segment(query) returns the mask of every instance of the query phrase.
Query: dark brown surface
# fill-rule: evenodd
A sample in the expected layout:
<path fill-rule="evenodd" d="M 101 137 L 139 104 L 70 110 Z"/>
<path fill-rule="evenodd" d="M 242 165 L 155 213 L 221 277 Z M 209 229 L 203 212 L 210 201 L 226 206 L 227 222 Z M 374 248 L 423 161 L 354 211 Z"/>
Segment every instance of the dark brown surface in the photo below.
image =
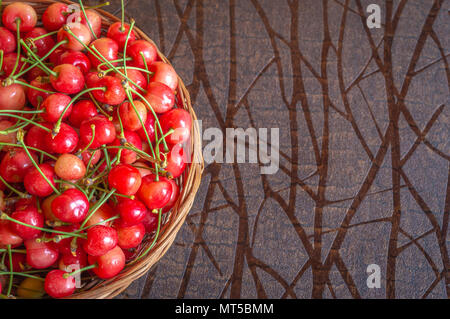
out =
<path fill-rule="evenodd" d="M 231 0 L 227 1 L 197 0 L 127 1 L 127 13 L 150 35 L 172 62 L 188 86 L 198 117 L 203 120 L 204 129 L 210 127 L 280 127 L 281 168 L 276 175 L 260 176 L 257 164 L 208 164 L 193 210 L 169 252 L 149 274 L 133 284 L 118 298 L 385 298 L 446 298 L 450 296 L 448 219 L 450 210 L 449 155 L 449 93 L 450 73 L 448 63 L 450 44 L 449 1 L 415 0 L 382 1 L 378 0 L 285 0 Z M 368 30 L 365 23 L 366 7 L 371 3 L 380 4 L 384 28 Z M 374 263 L 380 265 L 382 274 L 382 289 L 368 289 L 366 267 Z M 110 11 L 120 14 L 119 1 L 114 1 Z"/>

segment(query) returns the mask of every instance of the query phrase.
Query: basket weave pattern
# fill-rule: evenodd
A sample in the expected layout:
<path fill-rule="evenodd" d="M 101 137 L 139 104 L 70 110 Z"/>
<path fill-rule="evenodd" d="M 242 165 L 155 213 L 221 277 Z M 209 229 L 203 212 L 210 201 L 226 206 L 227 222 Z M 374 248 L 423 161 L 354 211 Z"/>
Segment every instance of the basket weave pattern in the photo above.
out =
<path fill-rule="evenodd" d="M 137 262 L 127 266 L 121 273 L 114 278 L 106 281 L 98 280 L 88 283 L 88 288 L 69 297 L 75 299 L 101 299 L 112 298 L 120 293 L 124 290 L 133 282 L 145 274 L 155 263 L 159 261 L 170 247 L 174 240 L 192 206 L 197 191 L 201 181 L 201 176 L 204 169 L 201 146 L 201 139 L 199 129 L 196 122 L 197 118 L 191 103 L 189 94 L 182 80 L 179 77 L 178 82 L 177 94 L 179 98 L 183 103 L 183 107 L 190 113 L 194 124 L 191 130 L 191 135 L 190 146 L 192 158 L 191 159 L 192 163 L 188 164 L 185 173 L 179 178 L 181 190 L 178 201 L 164 221 L 157 241 L 151 251 L 143 258 Z M 69 4 L 74 3 L 66 0 L 57 1 L 45 0 L 40 1 L 22 1 L 34 7 L 40 17 L 47 7 L 54 2 L 61 2 Z M 95 10 L 102 18 L 102 29 L 106 30 L 111 24 L 120 21 L 120 19 L 105 11 L 97 9 Z M 154 44 L 154 42 L 141 30 L 135 26 L 134 30 L 137 39 L 144 39 Z M 153 238 L 148 238 L 141 249 L 144 250 L 152 243 Z M 158 54 L 161 60 L 170 64 L 169 60 L 158 50 Z M 3 5 L 5 6 L 11 3 L 7 1 Z"/>

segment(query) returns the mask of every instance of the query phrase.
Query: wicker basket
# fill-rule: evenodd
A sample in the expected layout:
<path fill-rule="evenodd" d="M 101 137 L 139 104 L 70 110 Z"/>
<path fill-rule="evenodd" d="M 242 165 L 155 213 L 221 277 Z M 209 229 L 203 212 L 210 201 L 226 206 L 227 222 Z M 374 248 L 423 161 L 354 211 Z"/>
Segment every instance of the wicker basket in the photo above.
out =
<path fill-rule="evenodd" d="M 180 178 L 180 183 L 181 189 L 178 201 L 165 220 L 163 224 L 157 241 L 151 251 L 148 255 L 132 265 L 126 266 L 122 272 L 114 278 L 106 281 L 98 280 L 88 284 L 89 288 L 70 297 L 74 299 L 100 299 L 113 298 L 124 290 L 135 280 L 139 278 L 149 271 L 151 267 L 163 257 L 172 244 L 176 236 L 191 208 L 197 191 L 201 181 L 201 176 L 204 169 L 201 146 L 201 140 L 199 128 L 196 122 L 197 117 L 192 107 L 189 94 L 182 80 L 178 78 L 179 83 L 177 91 L 178 98 L 182 101 L 184 107 L 191 115 L 194 124 L 191 130 L 191 138 L 190 145 L 192 156 L 192 163 L 190 163 L 184 173 Z M 63 0 L 59 1 L 43 0 L 38 1 L 22 1 L 34 7 L 40 17 L 47 7 L 47 6 L 55 2 L 60 2 L 71 4 L 74 2 Z M 120 19 L 102 10 L 96 9 L 97 13 L 102 16 L 102 28 L 107 29 L 109 25 L 120 20 Z M 154 42 L 141 30 L 135 26 L 134 30 L 137 38 L 144 39 L 154 44 Z M 158 50 L 159 57 L 166 63 L 170 63 L 164 55 Z M 143 244 L 142 251 L 153 241 L 151 237 Z M 3 6 L 10 5 L 11 1 L 3 2 Z"/>

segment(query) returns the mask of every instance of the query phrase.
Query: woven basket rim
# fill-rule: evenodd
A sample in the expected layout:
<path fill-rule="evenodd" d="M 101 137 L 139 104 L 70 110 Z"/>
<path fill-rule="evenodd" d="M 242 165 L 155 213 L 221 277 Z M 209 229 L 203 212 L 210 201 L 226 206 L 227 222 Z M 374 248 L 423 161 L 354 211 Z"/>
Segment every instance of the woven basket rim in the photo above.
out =
<path fill-rule="evenodd" d="M 178 75 L 178 83 L 177 94 L 179 94 L 185 109 L 189 111 L 193 120 L 190 145 L 192 153 L 192 163 L 188 164 L 186 171 L 182 176 L 182 186 L 179 198 L 177 203 L 169 214 L 168 219 L 162 227 L 157 242 L 148 255 L 132 265 L 127 265 L 123 271 L 114 278 L 104 281 L 100 281 L 92 287 L 85 291 L 79 292 L 69 297 L 69 299 L 107 299 L 115 297 L 123 291 L 134 281 L 138 279 L 150 270 L 151 267 L 163 257 L 172 244 L 177 234 L 184 222 L 192 206 L 201 181 L 204 165 L 202 154 L 200 130 L 197 123 L 197 118 L 192 106 L 189 93 L 180 77 Z M 36 0 L 34 1 L 19 1 L 28 4 L 34 7 L 40 17 L 42 12 L 48 5 L 58 2 L 69 4 L 77 4 L 68 0 Z M 102 17 L 102 28 L 121 20 L 113 15 L 101 9 L 93 9 Z M 163 54 L 153 40 L 148 37 L 141 29 L 135 26 L 134 30 L 138 38 L 144 39 L 154 44 L 157 49 L 158 56 L 165 62 L 171 65 L 170 61 Z M 5 1 L 2 6 L 5 6 L 17 1 Z M 153 238 L 150 238 L 142 248 L 145 249 Z"/>

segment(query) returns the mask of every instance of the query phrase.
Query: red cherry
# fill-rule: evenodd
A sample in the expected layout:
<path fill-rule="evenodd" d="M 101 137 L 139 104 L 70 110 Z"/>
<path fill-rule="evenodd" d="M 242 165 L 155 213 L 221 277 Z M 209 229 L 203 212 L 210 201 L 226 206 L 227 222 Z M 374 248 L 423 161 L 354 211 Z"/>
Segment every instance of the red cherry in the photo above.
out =
<path fill-rule="evenodd" d="M 48 183 L 41 175 L 39 171 L 35 168 L 31 168 L 27 173 L 24 178 L 24 186 L 28 193 L 41 197 L 48 196 L 53 193 L 53 189 Z M 44 163 L 39 165 L 42 172 L 53 185 L 55 185 L 54 179 L 55 175 L 54 172 L 53 167 L 48 164 Z"/>
<path fill-rule="evenodd" d="M 71 101 L 70 96 L 60 93 L 57 93 L 50 95 L 46 98 L 42 104 L 44 111 L 41 115 L 44 120 L 48 122 L 53 123 L 57 122 L 66 107 Z M 72 105 L 70 105 L 63 115 L 62 120 L 66 119 L 70 114 L 72 110 Z"/>
<path fill-rule="evenodd" d="M 17 132 L 13 131 L 12 132 L 5 135 L 1 134 L 0 135 L 0 142 L 7 143 L 15 144 L 17 140 L 16 136 Z M 16 124 L 7 120 L 1 120 L 0 123 L 0 131 L 6 130 L 14 126 Z M 2 150 L 6 151 L 14 147 L 4 145 L 2 149 Z"/>
<path fill-rule="evenodd" d="M 45 55 L 55 46 L 55 42 L 53 38 L 51 36 L 47 36 L 33 41 L 33 45 L 31 48 L 39 57 L 43 57 Z M 33 29 L 24 36 L 25 39 L 31 39 L 47 34 L 48 32 L 47 30 L 43 28 L 38 27 Z"/>
<path fill-rule="evenodd" d="M 7 151 L 0 164 L 0 174 L 7 182 L 11 183 L 15 183 L 22 182 L 25 176 L 29 169 L 33 166 L 32 162 L 25 151 L 17 148 Z M 33 151 L 29 151 L 32 157 L 37 163 L 37 157 Z"/>
<path fill-rule="evenodd" d="M 168 181 L 161 179 L 157 182 L 152 175 L 148 175 L 142 178 L 142 183 L 140 188 L 137 194 L 138 198 L 146 205 L 149 210 L 159 209 L 164 207 L 169 201 L 172 193 L 172 185 Z"/>
<path fill-rule="evenodd" d="M 142 222 L 143 226 L 144 225 L 146 232 L 147 233 L 151 233 L 157 230 L 158 223 L 159 219 L 159 214 L 154 213 L 150 211 L 148 211 L 145 217 Z"/>
<path fill-rule="evenodd" d="M 65 253 L 62 255 L 58 263 L 58 266 L 60 270 L 67 271 L 72 271 L 75 269 L 71 268 L 75 265 L 79 267 L 79 269 L 83 268 L 87 266 L 87 255 L 82 248 L 78 248 L 75 253 L 75 255 L 74 256 L 71 252 Z"/>
<path fill-rule="evenodd" d="M 88 229 L 87 234 L 87 239 L 83 246 L 84 249 L 88 255 L 93 256 L 100 256 L 104 255 L 112 249 L 117 246 L 118 237 L 117 232 L 114 228 L 106 226 L 101 225 L 97 225 Z"/>
<path fill-rule="evenodd" d="M 17 58 L 17 54 L 16 52 L 12 52 L 4 55 L 3 62 L 1 70 L 2 70 L 2 75 L 6 76 L 4 77 L 9 77 L 14 69 L 15 67 L 16 62 Z M 25 57 L 21 56 L 20 54 L 18 65 L 16 69 L 16 74 L 18 70 L 22 69 L 23 65 L 26 63 L 21 60 Z"/>
<path fill-rule="evenodd" d="M 72 126 L 79 128 L 82 122 L 91 118 L 92 118 L 98 114 L 97 108 L 93 102 L 89 100 L 83 100 L 76 102 L 73 106 L 72 111 L 69 117 L 69 121 Z"/>
<path fill-rule="evenodd" d="M 87 9 L 89 10 L 85 10 L 86 15 L 93 31 L 97 38 L 101 35 L 101 16 L 99 15 L 93 10 Z M 68 17 L 67 21 L 75 23 L 79 22 L 88 28 L 90 28 L 89 27 L 83 12 L 79 10 L 79 12 L 74 13 Z"/>
<path fill-rule="evenodd" d="M 96 100 L 97 100 L 101 103 L 112 105 L 118 105 L 122 103 L 125 99 L 126 95 L 125 91 L 120 80 L 115 77 L 111 76 L 104 76 L 96 82 L 94 87 L 98 87 L 105 88 L 105 90 L 94 90 L 92 93 Z M 91 86 L 88 84 L 89 88 Z"/>
<path fill-rule="evenodd" d="M 140 223 L 132 226 L 123 226 L 117 227 L 118 241 L 118 245 L 123 249 L 127 249 L 134 248 L 140 245 L 145 235 L 145 229 L 144 224 Z"/>
<path fill-rule="evenodd" d="M 49 57 L 49 62 L 56 66 L 60 64 L 60 59 L 61 55 L 68 51 L 65 48 L 59 47 L 51 53 Z"/>
<path fill-rule="evenodd" d="M 16 211 L 21 210 L 27 209 L 29 207 L 27 206 L 32 206 L 36 207 L 37 199 L 35 196 L 30 196 L 32 197 L 22 198 L 21 198 L 15 203 L 14 208 Z"/>
<path fill-rule="evenodd" d="M 126 40 L 130 27 L 131 26 L 127 24 L 123 24 L 123 31 L 122 28 L 122 23 L 120 22 L 115 22 L 109 26 L 107 33 L 107 37 L 113 39 L 118 43 L 120 50 L 123 50 L 125 45 Z M 129 36 L 128 43 L 129 44 L 130 44 L 134 41 L 136 37 L 134 31 L 132 30 Z"/>
<path fill-rule="evenodd" d="M 27 97 L 29 102 L 35 107 L 37 108 L 40 103 L 42 106 L 43 101 L 51 94 L 42 91 L 31 88 L 28 88 L 26 92 Z M 41 77 L 37 77 L 31 81 L 30 85 L 38 88 L 50 91 L 54 90 L 50 83 L 45 81 Z"/>
<path fill-rule="evenodd" d="M 137 101 L 133 101 L 135 108 L 133 106 L 130 102 L 125 102 L 119 106 L 119 113 L 124 129 L 132 131 L 142 129 L 141 119 L 144 124 L 147 119 L 147 109 L 143 102 Z"/>
<path fill-rule="evenodd" d="M 56 175 L 58 175 L 61 179 L 66 180 L 71 180 L 71 181 L 80 179 L 85 175 L 86 171 L 86 167 L 82 159 L 74 155 L 66 153 L 60 156 L 57 160 L 54 167 Z"/>
<path fill-rule="evenodd" d="M 97 164 L 100 159 L 101 155 L 101 150 L 97 150 L 93 151 L 87 150 L 88 151 L 84 151 L 81 155 L 83 162 L 86 166 L 89 165 L 91 165 L 89 167 L 91 168 Z M 93 159 L 91 161 L 90 159 L 93 155 Z M 81 147 L 81 149 L 84 149 L 84 147 Z"/>
<path fill-rule="evenodd" d="M 43 78 L 47 76 L 47 74 L 43 70 L 38 67 L 34 67 L 29 71 L 27 72 L 25 76 L 27 81 L 30 82 L 34 80 L 38 77 L 42 77 Z M 51 84 L 49 87 L 50 90 L 53 90 Z M 40 81 L 41 82 L 46 82 L 41 79 Z M 50 84 L 49 81 L 48 84 Z"/>
<path fill-rule="evenodd" d="M 0 49 L 1 51 L 2 49 L 5 54 L 10 53 L 15 51 L 17 46 L 16 41 L 16 37 L 7 28 L 1 27 L 0 28 Z"/>
<path fill-rule="evenodd" d="M 104 255 L 100 257 L 88 256 L 88 260 L 90 264 L 97 264 L 97 267 L 93 269 L 94 273 L 101 279 L 109 279 L 115 276 L 121 272 L 125 265 L 125 255 L 120 247 L 117 246 Z"/>
<path fill-rule="evenodd" d="M 105 223 L 105 221 L 111 218 L 117 214 L 113 210 L 109 204 L 105 203 L 91 216 L 87 222 L 86 221 L 85 227 L 89 227 L 95 225 L 99 225 L 110 226 L 112 222 Z"/>
<path fill-rule="evenodd" d="M 65 3 L 54 3 L 49 5 L 42 15 L 42 21 L 45 28 L 49 31 L 55 31 L 61 28 L 66 23 L 67 15 L 64 13 L 67 13 L 68 7 Z"/>
<path fill-rule="evenodd" d="M 145 133 L 146 131 L 151 142 L 155 142 L 155 119 L 153 115 L 151 114 L 149 114 L 143 128 L 141 128 L 137 131 L 142 140 L 147 141 L 147 137 Z M 144 128 L 145 128 L 145 130 L 144 132 Z"/>
<path fill-rule="evenodd" d="M 164 177 L 160 177 L 163 179 L 167 180 L 172 186 L 172 193 L 169 201 L 166 205 L 162 210 L 162 213 L 166 213 L 170 211 L 175 205 L 178 199 L 180 192 L 179 186 L 176 184 L 175 180 L 171 179 L 167 179 Z"/>
<path fill-rule="evenodd" d="M 84 45 L 88 46 L 91 41 L 92 37 L 90 30 L 85 25 L 78 23 L 68 23 L 62 28 L 58 31 L 57 38 L 58 42 L 65 40 L 69 41 L 62 45 L 65 49 L 76 51 L 82 51 L 85 49 Z M 74 38 L 69 32 L 64 29 L 69 28 L 75 36 Z"/>
<path fill-rule="evenodd" d="M 64 51 L 59 57 L 58 64 L 70 64 L 75 66 L 79 68 L 82 73 L 85 74 L 91 69 L 91 63 L 88 57 L 83 53 L 79 51 Z"/>
<path fill-rule="evenodd" d="M 4 220 L 0 220 L 0 249 L 4 249 L 9 245 L 13 246 L 11 247 L 16 247 L 20 245 L 23 241 L 23 239 L 14 232 L 11 228 L 11 223 L 8 221 Z"/>
<path fill-rule="evenodd" d="M 83 89 L 85 82 L 84 77 L 80 69 L 73 65 L 69 64 L 60 64 L 52 70 L 58 74 L 55 76 L 50 74 L 50 80 L 53 87 L 59 92 L 68 94 L 72 94 L 79 93 Z"/>
<path fill-rule="evenodd" d="M 33 226 L 42 228 L 44 225 L 44 218 L 42 214 L 40 214 L 35 206 L 29 206 L 25 209 L 18 211 L 16 211 L 10 216 L 14 219 L 26 224 Z M 13 230 L 22 238 L 25 240 L 35 238 L 39 236 L 41 232 L 41 230 L 29 227 L 13 222 L 11 225 Z"/>
<path fill-rule="evenodd" d="M 26 259 L 26 255 L 21 253 L 12 253 L 12 267 L 14 272 L 23 272 L 25 268 Z M 11 268 L 10 265 L 9 258 L 5 258 L 5 265 L 8 270 Z"/>
<path fill-rule="evenodd" d="M 156 113 L 164 113 L 172 109 L 175 103 L 175 96 L 172 89 L 166 85 L 162 83 L 156 82 L 151 82 L 147 88 L 147 92 L 144 97 L 150 104 Z"/>
<path fill-rule="evenodd" d="M 20 2 L 15 2 L 5 7 L 3 11 L 2 16 L 3 25 L 7 28 L 12 31 L 17 31 L 16 20 L 19 19 L 20 21 L 20 26 L 19 28 L 20 32 L 27 32 L 33 29 L 37 22 L 37 16 L 36 12 L 33 7 L 27 4 Z"/>
<path fill-rule="evenodd" d="M 44 138 L 44 142 L 45 142 L 50 152 L 55 153 L 61 154 L 68 153 L 72 153 L 76 148 L 78 144 L 79 140 L 78 134 L 72 127 L 65 123 L 61 123 L 60 129 L 58 133 L 53 137 L 51 133 L 47 133 Z"/>
<path fill-rule="evenodd" d="M 127 69 L 127 77 L 131 80 L 127 82 L 129 83 L 127 84 L 131 87 L 130 88 L 139 92 L 142 93 L 142 91 L 138 88 L 146 88 L 147 86 L 147 80 L 145 76 L 138 70 L 133 69 L 129 69 L 128 71 Z M 117 73 L 116 72 L 115 77 L 122 81 L 124 80 L 124 78 L 121 74 Z M 132 97 L 135 98 L 138 96 L 133 92 L 132 93 Z"/>
<path fill-rule="evenodd" d="M 165 139 L 169 144 L 182 144 L 188 140 L 190 136 L 190 132 L 192 124 L 192 120 L 190 114 L 186 110 L 182 109 L 172 109 L 172 110 L 162 115 L 160 119 L 161 126 L 165 135 L 171 128 L 175 131 Z"/>
<path fill-rule="evenodd" d="M 124 198 L 120 200 L 116 207 L 116 208 L 120 215 L 122 223 L 122 225 L 127 226 L 132 226 L 141 223 L 145 217 L 147 213 L 147 209 L 141 201 Z"/>
<path fill-rule="evenodd" d="M 167 165 L 165 169 L 165 170 L 171 174 L 173 178 L 176 178 L 180 176 L 184 171 L 186 167 L 186 160 L 187 160 L 183 147 L 180 145 L 174 145 L 167 155 Z"/>
<path fill-rule="evenodd" d="M 60 195 L 53 200 L 51 204 L 51 208 L 54 215 L 60 220 L 64 222 L 73 223 L 77 223 L 81 222 L 86 218 L 89 208 L 89 203 L 87 198 L 82 192 L 75 188 L 64 191 L 61 195 Z"/>
<path fill-rule="evenodd" d="M 26 145 L 46 151 L 48 150 L 45 140 L 48 133 L 48 132 L 41 128 L 37 126 L 32 126 L 29 130 L 25 137 L 25 143 Z M 50 129 L 52 128 L 52 125 L 48 123 L 41 123 L 41 125 Z"/>
<path fill-rule="evenodd" d="M 113 39 L 107 38 L 100 38 L 93 41 L 90 45 L 91 50 L 94 46 L 104 58 L 109 61 L 118 60 L 118 53 L 119 47 L 117 43 Z M 96 68 L 102 63 L 104 62 L 103 59 L 98 58 L 89 52 L 88 55 L 93 67 Z M 105 65 L 100 68 L 104 70 L 109 69 L 109 65 Z M 112 63 L 112 65 L 116 66 L 117 62 Z"/>
<path fill-rule="evenodd" d="M 0 86 L 0 110 L 18 110 L 22 109 L 25 105 L 26 101 L 26 97 L 25 90 L 23 86 L 19 84 L 12 84 L 7 86 Z"/>
<path fill-rule="evenodd" d="M 64 238 L 53 242 L 53 246 L 56 247 L 61 254 L 68 254 L 73 255 L 71 254 L 72 250 L 71 245 L 73 239 L 74 238 L 70 237 L 68 238 Z M 73 225 L 60 226 L 54 227 L 54 230 L 65 232 L 74 232 L 80 228 L 80 224 L 71 224 Z M 50 237 L 55 238 L 57 238 L 63 235 L 60 235 L 55 233 Z M 78 243 L 83 239 L 78 238 L 77 244 Z M 83 249 L 77 249 L 77 253 L 78 251 Z"/>
<path fill-rule="evenodd" d="M 133 59 L 129 64 L 137 67 L 144 68 L 145 66 L 144 61 L 142 55 L 143 53 L 147 67 L 154 63 L 157 59 L 157 50 L 155 46 L 151 43 L 147 41 L 143 40 L 137 40 L 132 42 L 127 49 L 127 55 Z"/>
<path fill-rule="evenodd" d="M 141 177 L 138 170 L 132 166 L 127 164 L 120 164 L 111 169 L 108 176 L 109 187 L 117 189 L 118 193 L 130 196 L 136 194 L 139 189 L 141 185 Z"/>
<path fill-rule="evenodd" d="M 124 136 L 126 141 L 135 147 L 140 150 L 142 150 L 142 142 L 139 136 L 139 135 L 134 132 L 126 130 L 124 130 Z M 121 163 L 130 164 L 134 163 L 137 159 L 137 153 L 132 150 L 126 149 L 122 149 L 120 156 L 120 161 Z M 111 146 L 117 146 L 121 145 L 121 142 L 119 138 L 116 138 L 111 144 Z M 114 148 L 110 149 L 110 153 L 114 156 L 118 153 L 118 149 Z"/>
<path fill-rule="evenodd" d="M 108 144 L 115 140 L 116 135 L 116 131 L 114 126 L 112 122 L 102 115 L 98 115 L 81 123 L 80 130 L 80 134 L 82 143 L 86 145 L 91 142 L 92 136 L 92 130 L 91 125 L 95 126 L 95 136 L 90 148 L 97 148 L 104 144 Z"/>
<path fill-rule="evenodd" d="M 58 270 L 53 270 L 48 273 L 45 279 L 44 288 L 48 295 L 54 298 L 62 298 L 67 297 L 73 294 L 76 288 L 76 282 L 74 277 L 70 276 L 66 276 L 67 272 L 57 269 Z"/>
<path fill-rule="evenodd" d="M 178 77 L 175 71 L 172 66 L 166 63 L 159 61 L 149 65 L 149 71 L 153 72 L 154 74 L 152 78 L 151 77 L 151 82 L 159 82 L 164 84 L 171 88 L 172 90 L 176 90 L 178 86 Z"/>
<path fill-rule="evenodd" d="M 53 245 L 53 244 L 40 241 L 39 243 L 37 239 L 32 239 L 25 241 L 25 245 L 27 253 L 27 263 L 32 267 L 36 269 L 44 269 L 49 267 L 53 265 L 58 259 L 59 254 L 57 249 Z"/>

